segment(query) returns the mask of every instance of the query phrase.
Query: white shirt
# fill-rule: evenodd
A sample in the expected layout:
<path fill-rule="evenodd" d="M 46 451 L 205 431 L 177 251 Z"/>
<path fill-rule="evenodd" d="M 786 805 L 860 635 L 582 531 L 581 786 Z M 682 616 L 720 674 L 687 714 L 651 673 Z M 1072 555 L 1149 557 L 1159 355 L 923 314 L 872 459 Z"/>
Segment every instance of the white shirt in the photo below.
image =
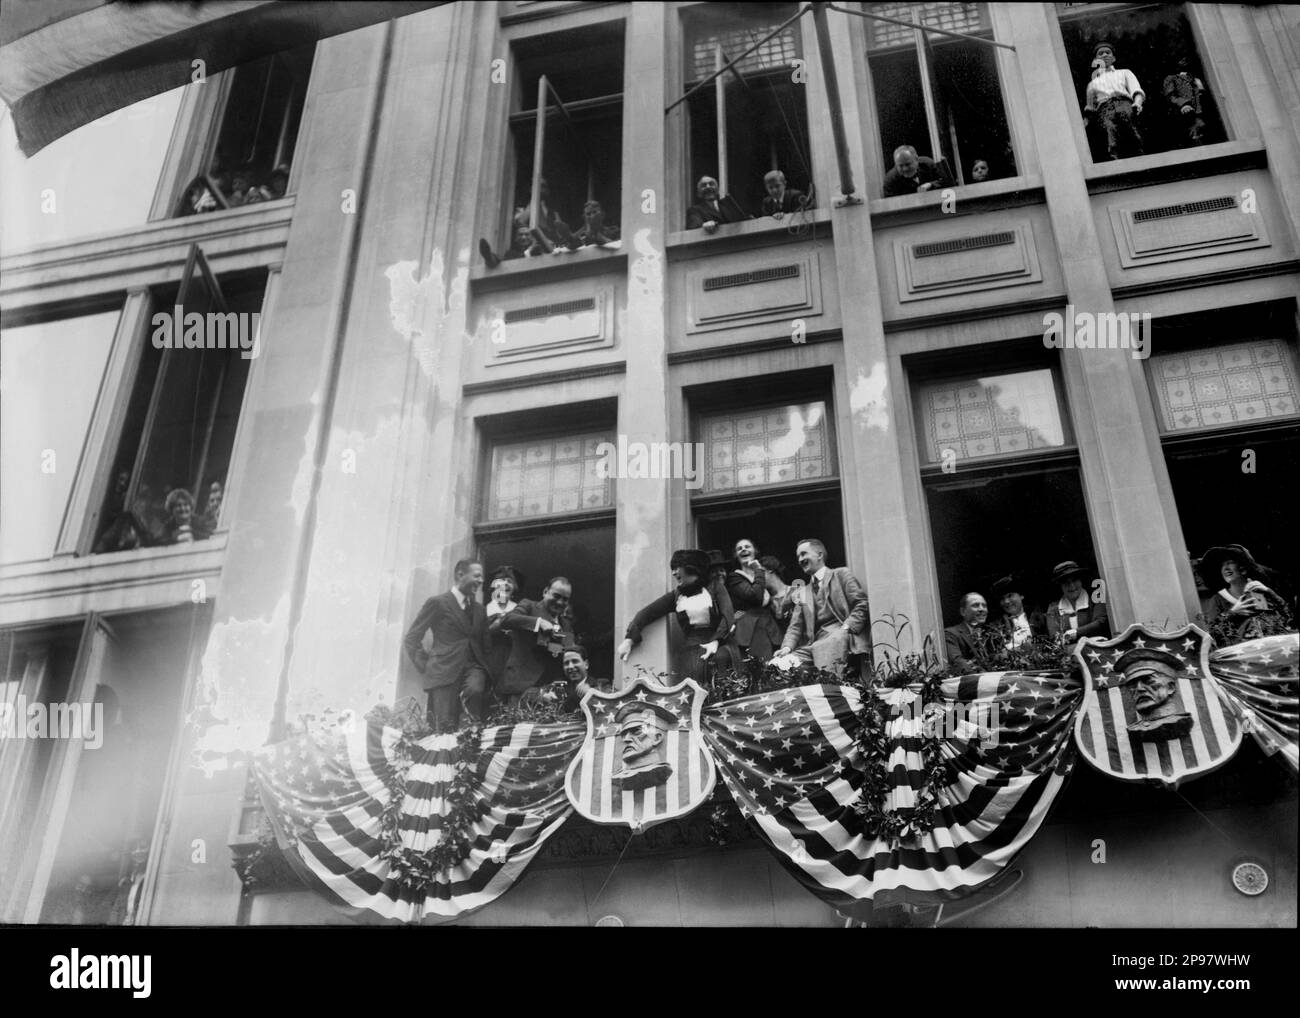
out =
<path fill-rule="evenodd" d="M 689 624 L 693 626 L 709 626 L 711 619 L 711 610 L 713 606 L 713 600 L 710 594 L 704 589 L 693 595 L 678 595 L 676 603 L 676 611 L 686 613 Z"/>
<path fill-rule="evenodd" d="M 1112 67 L 1101 72 L 1089 82 L 1086 91 L 1086 109 L 1093 110 L 1106 101 L 1115 98 L 1133 99 L 1139 94 L 1145 95 L 1134 74 L 1129 70 Z"/>
<path fill-rule="evenodd" d="M 517 606 L 516 602 L 510 599 L 504 607 L 500 606 L 494 599 L 486 605 L 486 614 L 490 618 L 500 615 L 504 615 L 514 610 Z"/>
<path fill-rule="evenodd" d="M 1006 645 L 1007 649 L 1016 649 L 1031 637 L 1031 629 L 1025 612 L 1023 611 L 1012 619 L 1012 638 Z"/>
<path fill-rule="evenodd" d="M 467 596 L 458 587 L 453 587 L 451 591 L 455 598 L 459 607 L 463 610 L 466 606 L 468 600 Z"/>
<path fill-rule="evenodd" d="M 829 567 L 823 565 L 814 575 L 812 579 L 817 582 L 818 594 L 824 589 L 827 576 L 829 572 Z M 811 588 L 811 580 L 809 585 Z"/>
<path fill-rule="evenodd" d="M 1064 596 L 1057 603 L 1058 611 L 1063 620 L 1068 620 L 1067 630 L 1072 631 L 1077 630 L 1077 613 L 1089 607 L 1089 600 L 1088 591 L 1084 589 L 1073 603 L 1069 602 Z"/>

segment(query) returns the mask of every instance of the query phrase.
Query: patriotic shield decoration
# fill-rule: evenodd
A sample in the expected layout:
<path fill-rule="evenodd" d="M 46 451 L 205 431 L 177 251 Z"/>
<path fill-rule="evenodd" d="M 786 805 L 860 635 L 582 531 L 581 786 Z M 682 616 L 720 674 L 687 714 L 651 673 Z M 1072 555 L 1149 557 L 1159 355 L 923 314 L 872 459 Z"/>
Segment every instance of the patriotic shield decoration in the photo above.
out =
<path fill-rule="evenodd" d="M 1080 751 L 1092 766 L 1117 779 L 1156 783 L 1175 789 L 1182 781 L 1208 773 L 1229 760 L 1240 746 L 1242 734 L 1236 714 L 1226 703 L 1209 666 L 1210 637 L 1191 624 L 1171 632 L 1154 632 L 1136 623 L 1113 639 L 1080 639 L 1073 653 L 1082 666 L 1086 685 L 1083 704 L 1075 720 L 1075 738 Z"/>
<path fill-rule="evenodd" d="M 590 692 L 580 705 L 587 721 L 587 736 L 565 776 L 565 791 L 577 813 L 600 824 L 626 825 L 636 831 L 688 814 L 711 795 L 716 779 L 715 766 L 701 736 L 700 715 L 707 692 L 691 679 L 667 688 L 640 676 L 619 693 Z"/>

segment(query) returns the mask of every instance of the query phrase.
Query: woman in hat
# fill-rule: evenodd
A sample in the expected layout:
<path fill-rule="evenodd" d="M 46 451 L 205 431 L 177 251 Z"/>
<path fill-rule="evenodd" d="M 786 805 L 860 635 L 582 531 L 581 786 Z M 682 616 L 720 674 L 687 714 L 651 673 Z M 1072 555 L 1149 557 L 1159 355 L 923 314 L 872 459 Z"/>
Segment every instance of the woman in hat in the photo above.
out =
<path fill-rule="evenodd" d="M 1215 594 L 1214 601 L 1220 626 L 1227 625 L 1239 642 L 1295 628 L 1292 613 L 1284 598 L 1263 582 L 1261 578 L 1272 578 L 1271 571 L 1259 565 L 1243 545 L 1212 546 L 1201 558 L 1199 568 L 1206 581 L 1212 583 L 1214 577 L 1221 577 L 1226 585 Z"/>
<path fill-rule="evenodd" d="M 503 677 L 512 646 L 511 636 L 500 626 L 503 618 L 517 607 L 516 598 L 523 583 L 522 575 L 510 566 L 506 565 L 498 568 L 493 572 L 489 581 L 489 597 L 485 607 L 488 624 L 488 637 L 489 645 L 488 670 L 493 681 L 493 688 L 497 687 Z"/>
<path fill-rule="evenodd" d="M 1059 563 L 1053 570 L 1052 577 L 1060 586 L 1062 597 L 1047 608 L 1047 633 L 1051 637 L 1071 645 L 1081 637 L 1107 637 L 1111 635 L 1105 602 L 1093 602 L 1084 584 L 1087 573 L 1073 560 Z"/>
<path fill-rule="evenodd" d="M 766 571 L 760 561 L 757 548 L 750 539 L 742 538 L 733 546 L 733 560 L 725 578 L 725 586 L 735 611 L 735 642 L 741 652 L 762 665 L 768 663 L 784 634 L 771 610 L 772 596 L 767 587 Z"/>
<path fill-rule="evenodd" d="M 682 549 L 674 552 L 669 563 L 677 586 L 638 611 L 627 628 L 625 638 L 617 649 L 620 659 L 626 662 L 634 646 L 641 642 L 643 629 L 651 623 L 670 614 L 674 614 L 684 637 L 670 660 L 670 670 L 678 681 L 689 677 L 702 685 L 709 685 L 710 663 L 721 669 L 736 668 L 739 664 L 732 635 L 733 625 L 732 605 L 723 583 L 708 583 L 711 563 L 709 553 L 698 549 Z"/>

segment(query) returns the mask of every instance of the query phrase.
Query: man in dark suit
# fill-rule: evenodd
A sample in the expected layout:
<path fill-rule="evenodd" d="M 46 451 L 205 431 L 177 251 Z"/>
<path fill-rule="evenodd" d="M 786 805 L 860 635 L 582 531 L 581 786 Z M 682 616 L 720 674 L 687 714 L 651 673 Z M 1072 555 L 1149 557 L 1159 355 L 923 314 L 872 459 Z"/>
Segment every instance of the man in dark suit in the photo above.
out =
<path fill-rule="evenodd" d="M 456 731 L 462 706 L 475 721 L 484 719 L 488 685 L 488 646 L 485 608 L 475 599 L 484 579 L 482 564 L 473 560 L 461 560 L 455 564 L 453 589 L 428 599 L 405 635 L 403 645 L 405 653 L 427 681 L 429 722 L 437 732 Z M 427 652 L 423 646 L 426 632 L 432 632 L 432 648 Z"/>
<path fill-rule="evenodd" d="M 993 641 L 996 637 L 985 625 L 988 614 L 987 603 L 981 594 L 971 592 L 962 597 L 960 611 L 963 621 L 956 625 L 945 628 L 945 650 L 948 664 L 963 674 L 991 670 Z"/>
<path fill-rule="evenodd" d="M 715 231 L 719 223 L 733 223 L 752 218 L 744 213 L 730 196 L 720 199 L 718 181 L 710 176 L 704 176 L 698 181 L 696 190 L 697 202 L 689 207 L 686 219 L 686 229 L 704 229 L 707 234 Z"/>
<path fill-rule="evenodd" d="M 788 187 L 784 173 L 779 170 L 773 170 L 764 175 L 764 185 L 768 195 L 763 200 L 762 213 L 779 219 L 785 214 L 803 210 L 812 207 L 812 203 L 803 192 Z"/>
<path fill-rule="evenodd" d="M 894 167 L 887 172 L 883 181 L 883 196 L 888 197 L 907 195 L 955 186 L 953 181 L 944 164 L 936 162 L 930 158 L 918 155 L 911 145 L 898 146 L 894 153 Z"/>
<path fill-rule="evenodd" d="M 871 655 L 871 646 L 868 627 L 869 602 L 860 582 L 847 567 L 830 568 L 825 564 L 826 548 L 819 539 L 803 539 L 796 547 L 797 561 L 808 579 L 802 604 L 794 611 L 781 646 L 771 661 L 783 672 L 797 665 L 810 665 L 842 673 L 846 663 L 855 655 Z"/>
<path fill-rule="evenodd" d="M 1013 577 L 1007 576 L 996 581 L 992 590 L 993 599 L 999 604 L 1001 611 L 998 618 L 988 625 L 998 633 L 1001 644 L 1008 650 L 1016 649 L 1033 639 L 1047 636 L 1047 622 L 1044 612 L 1026 609 L 1019 583 Z"/>
<path fill-rule="evenodd" d="M 523 600 L 501 620 L 500 628 L 510 635 L 512 646 L 503 677 L 496 689 L 498 697 L 514 703 L 528 689 L 564 679 L 562 652 L 576 643 L 571 620 L 567 612 L 573 594 L 570 581 L 563 576 L 552 578 L 539 601 Z"/>

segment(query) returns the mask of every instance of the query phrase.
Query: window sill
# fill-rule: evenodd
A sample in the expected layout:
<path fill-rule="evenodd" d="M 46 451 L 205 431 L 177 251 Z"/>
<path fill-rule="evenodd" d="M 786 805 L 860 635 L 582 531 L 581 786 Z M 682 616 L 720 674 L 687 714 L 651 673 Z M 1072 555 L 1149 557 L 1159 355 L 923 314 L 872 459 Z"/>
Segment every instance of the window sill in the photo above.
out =
<path fill-rule="evenodd" d="M 550 255 L 504 261 L 492 270 L 484 264 L 476 249 L 474 255 L 477 262 L 470 271 L 470 285 L 473 292 L 482 293 L 505 289 L 514 289 L 555 280 L 597 275 L 612 271 L 625 272 L 627 240 L 620 240 L 613 246 L 592 246 L 570 251 L 560 250 Z"/>
<path fill-rule="evenodd" d="M 1266 165 L 1266 145 L 1259 139 L 1245 139 L 1186 149 L 1178 149 L 1160 153 L 1098 163 L 1084 167 L 1089 193 L 1123 189 L 1181 179 L 1210 176 L 1235 170 L 1261 168 Z"/>
<path fill-rule="evenodd" d="M 712 235 L 701 229 L 684 230 L 668 233 L 666 245 L 678 257 L 690 258 L 706 254 L 710 255 L 733 249 L 751 248 L 757 245 L 750 238 L 761 237 L 763 243 L 775 243 L 785 239 L 803 239 L 798 235 L 791 235 L 791 227 L 831 223 L 831 211 L 825 208 L 814 208 L 807 214 L 791 213 L 778 220 L 770 216 L 764 216 L 734 224 L 720 224 Z"/>
<path fill-rule="evenodd" d="M 1020 176 L 952 187 L 957 207 L 962 213 L 1027 204 L 1040 204 L 1044 199 L 1042 178 L 1034 173 Z M 869 206 L 874 225 L 891 225 L 894 219 L 912 221 L 932 219 L 951 214 L 943 211 L 944 189 L 935 191 L 894 197 L 870 199 Z"/>

